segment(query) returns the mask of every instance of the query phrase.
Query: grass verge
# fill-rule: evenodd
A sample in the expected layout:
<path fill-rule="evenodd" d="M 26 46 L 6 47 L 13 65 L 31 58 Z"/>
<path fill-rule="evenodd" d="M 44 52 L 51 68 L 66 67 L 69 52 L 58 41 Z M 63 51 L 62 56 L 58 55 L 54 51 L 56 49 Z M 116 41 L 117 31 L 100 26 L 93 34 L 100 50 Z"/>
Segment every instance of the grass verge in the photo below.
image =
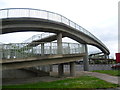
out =
<path fill-rule="evenodd" d="M 120 71 L 118 70 L 95 70 L 91 72 L 97 72 L 107 74 L 114 76 L 120 76 Z"/>
<path fill-rule="evenodd" d="M 105 81 L 99 79 L 91 76 L 80 76 L 82 77 L 69 79 L 55 81 L 51 82 L 42 82 L 30 84 L 19 85 L 15 85 L 3 86 L 3 90 L 5 88 L 111 88 L 120 87 L 120 85 L 109 83 Z"/>

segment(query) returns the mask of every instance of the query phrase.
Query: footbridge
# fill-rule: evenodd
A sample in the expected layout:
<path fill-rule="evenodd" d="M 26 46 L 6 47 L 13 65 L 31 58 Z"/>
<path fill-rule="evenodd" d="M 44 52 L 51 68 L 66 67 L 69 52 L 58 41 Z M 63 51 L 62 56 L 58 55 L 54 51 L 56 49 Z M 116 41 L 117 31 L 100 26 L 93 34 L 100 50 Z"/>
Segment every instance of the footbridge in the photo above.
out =
<path fill-rule="evenodd" d="M 2 60 L 0 60 L 0 62 L 3 66 L 3 70 L 11 69 L 15 69 L 29 67 L 39 65 L 58 64 L 59 64 L 59 73 L 62 74 L 63 72 L 63 63 L 70 62 L 72 75 L 73 73 L 74 75 L 74 61 L 80 60 L 82 57 L 84 64 L 84 70 L 88 70 L 89 69 L 88 64 L 88 54 L 87 45 L 92 45 L 100 49 L 106 56 L 110 54 L 109 50 L 108 49 L 101 41 L 88 31 L 82 27 L 72 21 L 61 15 L 56 13 L 43 10 L 34 9 L 26 8 L 10 8 L 6 9 L 1 9 L 0 12 L 0 20 L 2 24 L 0 27 L 2 30 L 2 34 L 17 32 L 34 31 L 55 33 L 46 37 L 38 37 L 38 39 L 32 39 L 32 40 L 28 42 L 9 44 L 1 44 L 0 48 L 2 53 L 1 56 Z M 62 42 L 62 37 L 67 37 L 72 39 L 78 42 L 79 43 L 72 43 Z M 57 43 L 52 41 L 57 40 Z"/>

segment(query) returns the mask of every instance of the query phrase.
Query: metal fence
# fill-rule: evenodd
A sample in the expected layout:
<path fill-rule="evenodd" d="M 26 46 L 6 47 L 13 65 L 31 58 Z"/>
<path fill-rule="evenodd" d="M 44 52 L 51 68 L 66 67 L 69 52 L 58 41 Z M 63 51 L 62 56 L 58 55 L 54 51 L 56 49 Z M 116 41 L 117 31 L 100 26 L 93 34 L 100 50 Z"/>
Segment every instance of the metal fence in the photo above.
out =
<path fill-rule="evenodd" d="M 84 28 L 77 24 L 65 17 L 59 14 L 52 12 L 44 10 L 35 9 L 27 8 L 9 8 L 7 9 L 0 9 L 0 18 L 12 18 L 27 17 L 31 17 L 32 19 L 32 17 L 36 18 L 40 18 L 54 21 L 63 23 L 75 29 L 80 31 L 85 34 L 89 36 L 97 41 L 102 45 L 107 48 L 101 41 L 88 31 Z"/>
<path fill-rule="evenodd" d="M 42 42 L 36 42 L 34 43 L 18 43 L 4 44 L 0 44 L 0 53 L 1 53 L 0 57 L 3 59 L 9 59 L 22 58 L 35 57 L 43 55 L 51 55 L 58 54 L 58 51 L 57 42 L 50 42 L 42 43 L 44 42 L 40 43 Z M 85 53 L 85 49 L 83 44 L 73 43 L 67 43 L 63 42 L 62 45 L 62 54 L 74 54 Z"/>

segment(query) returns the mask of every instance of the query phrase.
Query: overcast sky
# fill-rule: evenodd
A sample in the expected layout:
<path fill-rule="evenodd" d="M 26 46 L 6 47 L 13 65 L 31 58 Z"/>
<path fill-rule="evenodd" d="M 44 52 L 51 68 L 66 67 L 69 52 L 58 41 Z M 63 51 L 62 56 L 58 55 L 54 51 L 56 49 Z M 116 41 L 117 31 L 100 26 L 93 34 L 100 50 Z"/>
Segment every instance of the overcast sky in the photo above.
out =
<path fill-rule="evenodd" d="M 114 56 L 115 53 L 118 52 L 118 1 L 120 0 L 0 0 L 0 9 L 7 8 L 32 8 L 45 10 L 55 12 L 60 14 L 75 22 L 83 27 L 89 31 L 101 40 L 109 49 L 111 53 L 111 56 Z M 38 34 L 36 32 L 27 34 L 26 32 L 25 34 L 21 33 L 10 34 L 6 36 L 7 35 L 0 35 L 0 42 L 6 43 L 9 42 L 16 42 L 20 41 L 21 42 L 28 38 L 34 34 Z"/>

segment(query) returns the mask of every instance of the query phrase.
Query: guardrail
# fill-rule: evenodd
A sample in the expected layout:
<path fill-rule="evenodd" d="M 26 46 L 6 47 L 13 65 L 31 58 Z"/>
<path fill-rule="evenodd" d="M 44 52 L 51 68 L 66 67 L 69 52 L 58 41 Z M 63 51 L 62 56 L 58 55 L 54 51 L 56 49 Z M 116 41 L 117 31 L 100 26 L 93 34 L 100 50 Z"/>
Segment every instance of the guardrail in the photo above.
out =
<path fill-rule="evenodd" d="M 56 34 L 53 33 L 45 32 L 45 33 L 33 35 L 33 36 L 22 42 L 25 43 L 31 43 L 32 41 L 36 41 L 41 39 L 49 37 Z"/>
<path fill-rule="evenodd" d="M 84 28 L 70 20 L 63 16 L 59 14 L 52 12 L 44 10 L 35 9 L 27 8 L 9 8 L 5 9 L 0 9 L 0 18 L 12 18 L 25 17 L 29 17 L 40 18 L 54 21 L 63 23 L 71 27 L 76 29 L 89 36 L 100 43 L 102 45 L 106 48 L 107 48 L 101 41 L 88 31 Z"/>
<path fill-rule="evenodd" d="M 33 43 L 32 42 L 32 46 L 30 45 L 29 47 L 29 43 L 17 43 L 5 44 L 1 44 L 0 47 L 0 54 L 1 52 L 0 58 L 5 59 L 9 59 L 22 58 L 35 57 L 43 55 L 43 56 L 46 55 L 53 55 L 58 54 L 58 51 L 57 42 L 46 42 L 48 43 L 44 42 L 46 43 L 42 42 L 42 43 L 40 42 L 35 43 L 37 42 Z M 83 44 L 73 43 L 69 43 L 63 42 L 62 45 L 62 54 L 76 54 L 85 53 L 85 49 Z M 44 47 L 42 46 L 44 43 Z M 38 44 L 36 43 L 39 43 L 39 46 Z M 37 47 L 36 45 L 37 44 Z"/>

